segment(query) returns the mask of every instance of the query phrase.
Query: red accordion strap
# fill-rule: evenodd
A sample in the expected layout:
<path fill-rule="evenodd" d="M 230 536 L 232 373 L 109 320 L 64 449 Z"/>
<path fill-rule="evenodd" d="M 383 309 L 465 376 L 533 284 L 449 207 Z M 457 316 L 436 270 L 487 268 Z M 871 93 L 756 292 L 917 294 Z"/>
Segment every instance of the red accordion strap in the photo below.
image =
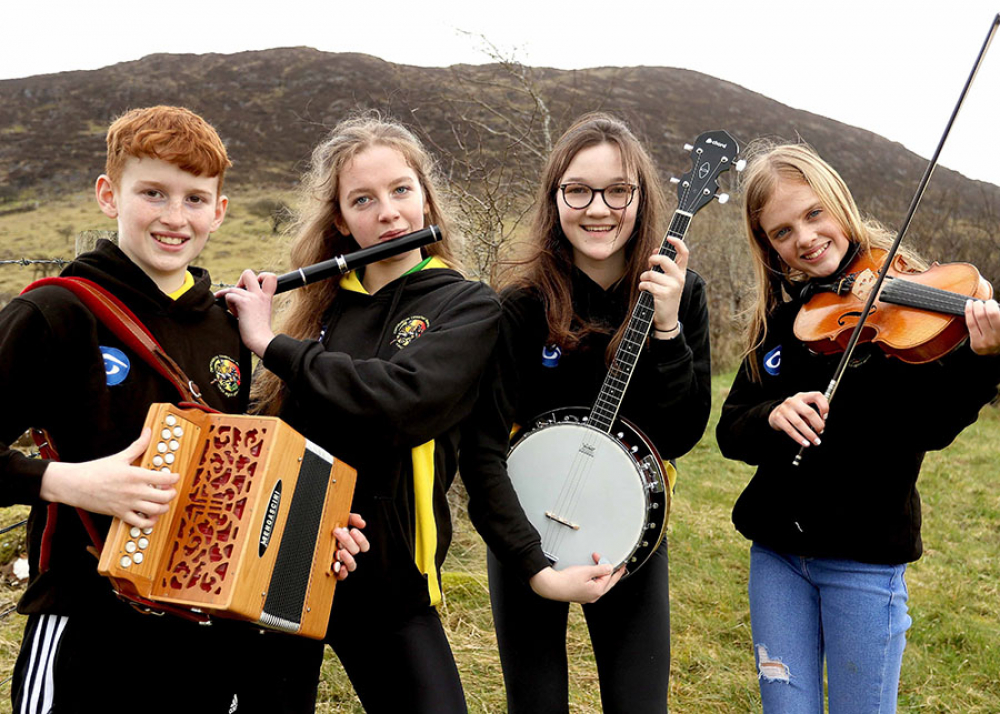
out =
<path fill-rule="evenodd" d="M 93 312 L 100 322 L 110 329 L 117 337 L 172 384 L 179 392 L 181 402 L 210 411 L 215 411 L 204 402 L 197 386 L 165 352 L 152 335 L 124 303 L 99 285 L 83 278 L 73 277 L 51 277 L 34 281 L 22 290 L 21 295 L 43 286 L 57 286 L 71 291 Z M 40 550 L 39 568 L 42 573 L 48 569 L 53 538 L 57 521 L 58 505 L 53 503 L 48 505 Z M 42 457 L 51 460 L 59 460 L 58 454 L 46 431 L 34 428 L 31 433 Z M 88 512 L 78 508 L 77 512 L 97 551 L 102 551 L 104 542 Z"/>
<path fill-rule="evenodd" d="M 21 294 L 43 286 L 54 285 L 71 291 L 94 313 L 96 317 L 132 350 L 175 386 L 181 396 L 181 401 L 204 404 L 197 386 L 183 371 L 177 363 L 165 353 L 153 336 L 124 303 L 99 285 L 83 278 L 50 277 L 35 281 L 26 287 Z"/>

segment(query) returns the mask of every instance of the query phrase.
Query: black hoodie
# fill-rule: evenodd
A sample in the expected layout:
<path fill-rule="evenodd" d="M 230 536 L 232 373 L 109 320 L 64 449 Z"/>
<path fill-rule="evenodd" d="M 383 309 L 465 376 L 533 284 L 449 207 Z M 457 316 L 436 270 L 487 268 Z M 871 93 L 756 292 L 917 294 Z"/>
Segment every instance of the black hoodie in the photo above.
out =
<path fill-rule="evenodd" d="M 815 355 L 793 335 L 793 322 L 802 302 L 795 301 L 782 304 L 768 320 L 766 341 L 742 365 L 724 405 L 716 433 L 722 454 L 759 467 L 733 508 L 733 523 L 744 536 L 775 550 L 808 557 L 844 558 L 867 563 L 899 564 L 916 560 L 921 554 L 921 506 L 916 484 L 925 451 L 945 448 L 967 425 L 975 421 L 982 406 L 996 396 L 1000 372 L 1000 357 L 979 357 L 965 344 L 939 361 L 921 365 L 907 364 L 868 344 L 859 345 L 836 393 L 819 446 L 806 448 L 801 466 L 791 466 L 799 446 L 783 432 L 772 429 L 767 421 L 772 410 L 788 397 L 799 392 L 825 390 L 842 355 Z M 749 359 L 760 364 L 760 381 L 750 379 Z"/>
<path fill-rule="evenodd" d="M 470 413 L 476 400 L 480 376 L 496 342 L 500 303 L 485 284 L 468 281 L 435 258 L 421 270 L 402 276 L 370 296 L 353 273 L 343 279 L 330 313 L 324 317 L 322 341 L 276 336 L 265 352 L 263 364 L 284 381 L 289 390 L 280 415 L 306 436 L 358 469 L 353 509 L 367 519 L 366 535 L 373 546 L 356 572 L 339 586 L 332 613 L 356 618 L 359 612 L 378 612 L 380 618 L 404 617 L 440 600 L 439 570 L 453 535 L 446 493 L 457 471 L 460 423 Z"/>
<path fill-rule="evenodd" d="M 476 419 L 478 428 L 470 430 L 462 462 L 463 479 L 496 484 L 497 491 L 506 481 L 506 458 L 512 426 L 532 424 L 536 417 L 557 408 L 592 405 L 608 372 L 606 352 L 614 331 L 628 319 L 631 309 L 628 286 L 622 280 L 606 290 L 577 268 L 572 269 L 572 301 L 574 314 L 601 326 L 605 331 L 589 333 L 575 350 L 557 354 L 548 344 L 548 329 L 543 298 L 534 288 L 515 288 L 504 293 L 501 327 L 492 392 L 485 395 Z M 704 281 L 694 271 L 688 271 L 679 309 L 681 333 L 671 340 L 650 339 L 644 346 L 620 413 L 638 426 L 655 443 L 663 459 L 675 459 L 690 451 L 702 436 L 710 414 L 711 380 L 707 301 Z M 511 543 L 506 552 L 488 542 L 494 554 L 526 581 L 549 564 L 541 550 L 539 535 L 527 524 L 519 505 L 517 513 L 476 510 L 470 499 L 472 516 L 502 522 Z"/>
<path fill-rule="evenodd" d="M 48 430 L 63 462 L 81 462 L 103 457 L 124 449 L 139 436 L 150 403 L 178 401 L 177 390 L 124 345 L 67 289 L 45 286 L 14 299 L 0 314 L 0 386 L 6 402 L 0 413 L 0 504 L 30 504 L 29 537 L 30 582 L 18 608 L 21 613 L 71 614 L 102 606 L 124 607 L 113 594 L 109 581 L 97 574 L 97 560 L 87 549 L 91 542 L 74 510 L 61 505 L 48 572 L 38 573 L 40 542 L 46 519 L 46 504 L 38 495 L 47 461 L 27 458 L 7 446 L 31 426 Z M 222 412 L 239 413 L 245 410 L 249 383 L 249 353 L 241 345 L 235 321 L 214 299 L 208 273 L 198 268 L 190 268 L 196 284 L 175 301 L 161 292 L 153 281 L 111 242 L 101 241 L 95 251 L 78 256 L 61 274 L 89 279 L 110 291 L 141 320 L 164 349 L 199 387 L 206 402 Z M 93 516 L 99 532 L 107 532 L 109 516 Z M 106 363 L 101 347 L 121 350 L 126 360 L 105 349 L 110 361 Z"/>

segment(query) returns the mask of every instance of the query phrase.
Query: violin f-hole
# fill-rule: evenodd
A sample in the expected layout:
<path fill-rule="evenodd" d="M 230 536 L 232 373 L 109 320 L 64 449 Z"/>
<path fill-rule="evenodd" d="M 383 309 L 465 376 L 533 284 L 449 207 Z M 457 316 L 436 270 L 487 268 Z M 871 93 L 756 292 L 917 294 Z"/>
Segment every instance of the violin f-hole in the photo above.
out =
<path fill-rule="evenodd" d="M 843 327 L 847 325 L 850 319 L 860 319 L 863 313 L 860 311 L 853 311 L 842 314 L 838 319 L 838 324 Z M 877 311 L 877 306 L 873 305 L 868 313 L 869 317 Z"/>

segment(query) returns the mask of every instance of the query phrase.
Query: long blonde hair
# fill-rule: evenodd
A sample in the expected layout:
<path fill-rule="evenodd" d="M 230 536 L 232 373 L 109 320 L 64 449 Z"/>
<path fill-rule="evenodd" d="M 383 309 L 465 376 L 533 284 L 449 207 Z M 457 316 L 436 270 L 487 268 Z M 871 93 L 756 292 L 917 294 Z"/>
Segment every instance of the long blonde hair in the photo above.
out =
<path fill-rule="evenodd" d="M 648 269 L 647 257 L 657 252 L 661 244 L 667 215 L 666 205 L 657 171 L 650 156 L 630 129 L 619 119 L 604 113 L 590 113 L 579 118 L 557 141 L 544 166 L 529 235 L 534 251 L 526 260 L 505 263 L 500 286 L 513 285 L 538 290 L 544 303 L 549 333 L 548 342 L 570 351 L 589 333 L 607 331 L 603 326 L 583 322 L 573 311 L 571 281 L 573 266 L 573 248 L 562 230 L 556 201 L 559 184 L 569 165 L 580 151 L 606 143 L 618 148 L 626 176 L 634 176 L 639 188 L 635 200 L 639 202 L 632 236 L 624 236 L 626 267 L 623 279 L 629 287 L 629 304 L 634 304 L 638 298 L 639 275 Z M 607 356 L 610 362 L 628 324 L 627 319 L 616 331 L 609 345 Z"/>
<path fill-rule="evenodd" d="M 359 246 L 352 236 L 342 234 L 336 226 L 344 224 L 339 198 L 340 173 L 357 156 L 372 146 L 384 146 L 398 151 L 417 176 L 426 201 L 428 223 L 439 225 L 443 239 L 422 249 L 426 255 L 439 257 L 451 267 L 461 269 L 452 246 L 453 228 L 438 187 L 439 179 L 434 160 L 414 134 L 403 125 L 375 114 L 367 114 L 343 120 L 313 152 L 309 169 L 303 177 L 300 192 L 300 211 L 289 231 L 295 236 L 290 253 L 290 267 L 294 269 L 327 260 L 337 255 L 358 250 Z M 327 313 L 339 290 L 339 280 L 333 279 L 315 283 L 293 291 L 282 313 L 278 330 L 296 339 L 317 338 L 323 317 Z M 251 394 L 255 412 L 278 414 L 284 395 L 283 382 L 270 371 L 261 370 L 252 387 Z"/>
<path fill-rule="evenodd" d="M 808 276 L 790 268 L 780 259 L 760 225 L 760 216 L 781 181 L 805 183 L 813 190 L 823 207 L 837 222 L 850 242 L 859 245 L 861 251 L 868 252 L 873 248 L 889 249 L 895 235 L 879 222 L 862 216 L 849 189 L 839 173 L 806 144 L 777 144 L 762 140 L 751 145 L 745 154 L 751 158 L 741 177 L 743 221 L 753 261 L 758 297 L 747 326 L 744 357 L 752 353 L 764 342 L 767 332 L 767 318 L 784 300 L 782 292 L 785 285 L 805 284 Z M 916 253 L 902 248 L 899 253 L 909 267 L 919 269 L 927 266 Z M 761 378 L 756 360 L 750 360 L 751 374 L 756 379 Z"/>

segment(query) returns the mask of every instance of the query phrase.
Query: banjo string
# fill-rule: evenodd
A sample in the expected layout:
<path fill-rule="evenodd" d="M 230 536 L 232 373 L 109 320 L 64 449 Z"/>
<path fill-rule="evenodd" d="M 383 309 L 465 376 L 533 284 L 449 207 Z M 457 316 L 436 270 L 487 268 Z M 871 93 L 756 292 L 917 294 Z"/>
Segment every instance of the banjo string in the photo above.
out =
<path fill-rule="evenodd" d="M 585 486 L 592 472 L 603 432 L 599 431 L 592 432 L 588 429 L 581 439 L 581 447 L 576 453 L 557 502 L 557 512 L 572 523 L 577 521 L 577 510 L 586 491 Z M 550 522 L 547 536 L 552 536 L 552 529 L 556 527 L 555 534 L 549 542 L 553 542 L 553 552 L 557 553 L 561 550 L 572 529 L 563 525 Z"/>

